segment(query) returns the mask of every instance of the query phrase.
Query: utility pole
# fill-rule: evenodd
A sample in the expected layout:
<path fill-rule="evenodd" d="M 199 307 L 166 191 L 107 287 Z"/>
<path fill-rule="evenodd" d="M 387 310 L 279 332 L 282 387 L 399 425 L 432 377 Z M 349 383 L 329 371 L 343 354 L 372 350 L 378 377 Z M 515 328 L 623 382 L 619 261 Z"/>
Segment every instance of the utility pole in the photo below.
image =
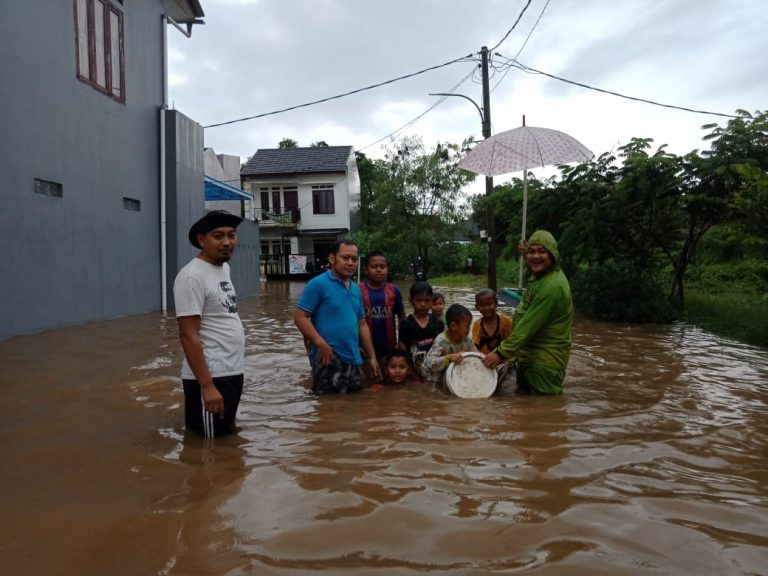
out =
<path fill-rule="evenodd" d="M 477 109 L 481 118 L 483 139 L 488 139 L 491 135 L 490 91 L 489 86 L 488 61 L 488 48 L 484 45 L 481 50 L 481 63 L 483 98 L 483 104 L 482 108 L 471 98 L 461 94 L 447 93 L 429 93 L 433 96 L 451 96 L 464 98 L 472 103 Z M 488 260 L 487 287 L 496 292 L 497 288 L 496 259 L 495 230 L 493 210 L 488 202 L 485 210 L 486 224 L 486 234 L 488 246 Z M 493 177 L 486 177 L 486 198 L 493 193 Z"/>
<path fill-rule="evenodd" d="M 488 243 L 488 258 L 487 281 L 488 287 L 496 293 L 497 287 L 496 262 L 495 227 L 494 222 L 494 214 L 489 201 L 485 207 L 486 224 L 486 228 Z M 491 136 L 491 117 L 488 62 L 489 52 L 487 46 L 482 46 L 481 53 L 482 89 L 483 94 L 482 133 L 485 140 Z M 493 191 L 493 177 L 486 176 L 486 199 L 488 200 Z"/>

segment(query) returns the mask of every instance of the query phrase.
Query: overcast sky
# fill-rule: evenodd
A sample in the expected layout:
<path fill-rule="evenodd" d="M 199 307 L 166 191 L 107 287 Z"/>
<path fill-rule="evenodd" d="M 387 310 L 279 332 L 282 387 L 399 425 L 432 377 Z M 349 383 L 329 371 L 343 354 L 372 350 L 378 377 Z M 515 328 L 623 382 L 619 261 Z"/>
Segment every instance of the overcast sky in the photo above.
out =
<path fill-rule="evenodd" d="M 494 134 L 520 125 L 523 114 L 527 125 L 558 129 L 572 135 L 598 155 L 628 142 L 633 137 L 649 137 L 678 155 L 706 146 L 700 125 L 711 122 L 725 123 L 727 118 L 673 110 L 603 94 L 504 66 L 505 59 L 515 57 L 527 66 L 585 84 L 666 104 L 729 114 L 739 107 L 752 111 L 768 109 L 768 9 L 762 0 L 551 0 L 544 11 L 546 0 L 532 0 L 518 25 L 493 53 L 491 116 Z M 510 29 L 528 0 L 202 0 L 206 24 L 194 27 L 191 39 L 169 27 L 169 95 L 172 106 L 204 126 L 269 112 L 354 90 L 465 57 L 478 59 L 481 46 L 495 47 Z M 240 155 L 242 162 L 260 148 L 274 148 L 282 138 L 292 138 L 304 147 L 320 139 L 331 145 L 351 145 L 372 157 L 380 157 L 389 140 L 369 146 L 417 118 L 440 99 L 427 94 L 454 90 L 483 104 L 477 61 L 468 59 L 369 91 L 301 109 L 205 130 L 205 145 L 221 153 Z M 439 141 L 459 143 L 469 136 L 482 139 L 479 113 L 469 101 L 452 96 L 398 135 L 420 135 L 429 150 Z"/>

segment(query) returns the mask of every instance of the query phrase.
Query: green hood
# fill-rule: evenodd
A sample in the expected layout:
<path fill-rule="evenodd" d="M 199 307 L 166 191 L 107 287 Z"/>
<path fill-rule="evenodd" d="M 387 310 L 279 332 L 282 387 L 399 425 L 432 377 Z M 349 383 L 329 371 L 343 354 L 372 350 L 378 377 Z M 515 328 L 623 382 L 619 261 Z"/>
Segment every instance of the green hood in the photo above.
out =
<path fill-rule="evenodd" d="M 543 230 L 536 230 L 530 237 L 528 241 L 528 245 L 535 244 L 540 244 L 550 252 L 555 261 L 555 269 L 560 269 L 559 263 L 560 257 L 557 242 L 550 232 Z"/>

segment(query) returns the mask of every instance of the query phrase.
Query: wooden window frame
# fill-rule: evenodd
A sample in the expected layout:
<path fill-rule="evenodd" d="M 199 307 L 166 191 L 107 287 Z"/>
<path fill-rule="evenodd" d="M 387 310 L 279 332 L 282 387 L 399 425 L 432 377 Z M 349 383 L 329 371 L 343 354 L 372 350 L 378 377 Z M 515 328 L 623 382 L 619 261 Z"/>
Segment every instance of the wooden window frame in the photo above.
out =
<path fill-rule="evenodd" d="M 126 100 L 125 91 L 125 66 L 123 13 L 109 0 L 73 0 L 75 33 L 76 76 L 79 80 L 116 101 L 124 104 Z M 83 6 L 87 21 L 83 29 L 87 35 L 88 54 L 87 58 L 88 70 L 83 70 L 81 66 L 81 44 L 79 20 L 79 5 Z M 102 7 L 103 14 L 101 46 L 97 46 L 95 6 L 97 3 Z M 97 54 L 104 58 L 104 85 L 99 84 L 97 79 L 100 71 L 97 62 Z M 112 16 L 116 17 L 118 40 L 117 44 L 113 46 L 113 33 Z M 119 62 L 115 63 L 113 59 L 114 48 Z M 113 86 L 116 78 L 119 82 L 119 86 Z"/>

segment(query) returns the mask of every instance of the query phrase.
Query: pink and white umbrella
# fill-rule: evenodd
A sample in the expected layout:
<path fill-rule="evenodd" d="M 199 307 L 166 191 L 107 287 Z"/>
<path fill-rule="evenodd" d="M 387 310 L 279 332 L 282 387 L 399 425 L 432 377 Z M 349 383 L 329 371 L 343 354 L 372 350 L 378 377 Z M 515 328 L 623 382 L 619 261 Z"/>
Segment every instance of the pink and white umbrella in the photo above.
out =
<path fill-rule="evenodd" d="M 593 158 L 593 153 L 576 139 L 565 133 L 551 129 L 525 126 L 523 119 L 523 126 L 494 135 L 481 142 L 459 163 L 459 167 L 486 176 L 493 176 L 520 171 L 524 171 L 522 230 L 522 238 L 526 239 L 527 199 L 527 170 L 538 166 L 557 165 L 573 162 L 584 162 Z M 521 257 L 520 287 L 522 287 L 523 266 Z"/>
<path fill-rule="evenodd" d="M 539 166 L 555 165 L 587 161 L 592 158 L 593 153 L 576 139 L 560 131 L 544 128 L 524 126 L 499 133 L 481 142 L 459 163 L 459 167 L 486 176 L 493 176 L 525 170 Z"/>

